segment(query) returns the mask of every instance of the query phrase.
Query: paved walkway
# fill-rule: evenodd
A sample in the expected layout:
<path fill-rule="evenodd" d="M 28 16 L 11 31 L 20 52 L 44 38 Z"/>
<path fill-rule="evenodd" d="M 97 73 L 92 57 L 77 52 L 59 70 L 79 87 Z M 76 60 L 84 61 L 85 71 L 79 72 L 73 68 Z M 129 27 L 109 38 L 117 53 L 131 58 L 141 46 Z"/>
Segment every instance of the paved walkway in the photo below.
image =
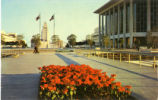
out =
<path fill-rule="evenodd" d="M 75 64 L 87 64 L 94 68 L 96 68 L 101 69 L 109 74 L 113 73 L 117 74 L 117 81 L 121 81 L 123 84 L 127 85 L 131 85 L 133 86 L 132 91 L 134 92 L 133 95 L 135 95 L 138 99 L 143 100 L 157 100 L 158 96 L 158 85 L 157 72 L 156 72 L 151 68 L 147 67 L 143 67 L 141 68 L 137 65 L 125 63 L 124 62 L 120 63 L 119 61 L 114 61 L 103 58 L 92 57 L 88 58 L 83 56 L 78 56 L 73 53 L 68 53 L 54 54 L 46 53 L 44 54 L 29 54 L 21 55 L 20 57 L 16 58 L 3 58 L 2 61 L 2 96 L 2 100 L 37 100 L 38 98 L 38 94 L 39 78 L 40 76 L 39 71 L 37 68 L 44 65 L 48 65 L 52 64 L 59 65 L 68 65 L 72 63 Z"/>

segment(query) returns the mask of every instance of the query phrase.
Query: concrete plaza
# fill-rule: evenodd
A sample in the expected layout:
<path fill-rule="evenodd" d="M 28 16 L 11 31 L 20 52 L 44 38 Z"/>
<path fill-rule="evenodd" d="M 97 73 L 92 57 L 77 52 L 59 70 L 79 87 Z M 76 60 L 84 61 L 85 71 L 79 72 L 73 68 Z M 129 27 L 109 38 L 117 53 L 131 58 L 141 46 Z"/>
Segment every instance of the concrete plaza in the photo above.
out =
<path fill-rule="evenodd" d="M 123 85 L 131 85 L 132 87 L 132 95 L 133 95 L 140 100 L 157 100 L 158 98 L 158 78 L 157 69 L 155 72 L 153 68 L 149 67 L 139 66 L 134 64 L 130 64 L 123 62 L 115 61 L 108 59 L 104 58 L 92 57 L 85 57 L 81 55 L 79 55 L 79 56 L 74 53 L 44 53 L 36 54 L 26 53 L 28 54 L 21 55 L 17 58 L 2 58 L 2 76 L 1 81 L 2 79 L 1 86 L 1 92 L 2 100 L 38 100 L 38 94 L 39 80 L 40 74 L 38 68 L 39 67 L 41 67 L 45 65 L 52 65 L 50 64 L 59 65 L 68 65 L 73 63 L 74 64 L 87 64 L 94 68 L 101 69 L 106 72 L 110 75 L 111 73 L 116 74 L 117 74 L 116 81 L 120 81 Z"/>

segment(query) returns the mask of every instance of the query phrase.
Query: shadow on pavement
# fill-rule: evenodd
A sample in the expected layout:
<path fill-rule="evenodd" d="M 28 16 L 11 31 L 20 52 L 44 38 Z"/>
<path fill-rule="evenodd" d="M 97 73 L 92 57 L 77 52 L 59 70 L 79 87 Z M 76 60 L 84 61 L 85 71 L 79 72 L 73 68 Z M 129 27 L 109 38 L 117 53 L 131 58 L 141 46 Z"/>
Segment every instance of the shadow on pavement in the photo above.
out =
<path fill-rule="evenodd" d="M 79 63 L 75 62 L 75 61 L 68 58 L 60 54 L 56 53 L 57 56 L 61 59 L 67 64 L 70 65 L 70 64 L 81 65 Z"/>
<path fill-rule="evenodd" d="M 4 100 L 38 100 L 38 94 L 39 84 L 40 78 L 40 74 L 2 74 L 1 77 L 1 99 Z"/>
<path fill-rule="evenodd" d="M 125 71 L 130 73 L 138 75 L 142 77 L 143 77 L 156 81 L 158 81 L 158 79 L 156 78 L 151 77 L 143 74 L 141 74 L 137 72 L 131 71 L 127 69 L 122 68 L 109 64 L 95 60 L 87 58 L 83 56 L 79 56 L 85 59 L 99 63 L 105 65 L 107 65 L 107 67 L 111 67 Z"/>

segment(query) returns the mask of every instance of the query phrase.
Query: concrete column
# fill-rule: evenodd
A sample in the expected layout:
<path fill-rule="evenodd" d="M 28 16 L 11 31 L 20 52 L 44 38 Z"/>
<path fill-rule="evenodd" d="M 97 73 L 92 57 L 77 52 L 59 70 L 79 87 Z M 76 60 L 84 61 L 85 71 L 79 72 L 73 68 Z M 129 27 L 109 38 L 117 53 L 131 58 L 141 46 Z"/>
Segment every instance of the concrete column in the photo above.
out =
<path fill-rule="evenodd" d="M 120 48 L 120 42 L 119 44 L 120 38 L 120 5 L 118 5 L 118 43 L 117 41 L 118 45 L 118 48 Z"/>
<path fill-rule="evenodd" d="M 106 11 L 104 15 L 105 15 L 105 22 L 104 20 L 105 24 L 104 31 L 104 35 L 106 35 L 106 29 L 107 31 L 106 24 L 107 26 L 106 20 L 107 22 L 106 17 Z"/>
<path fill-rule="evenodd" d="M 113 6 L 113 15 L 112 19 L 113 17 L 112 21 L 113 25 L 112 24 L 113 30 L 112 28 L 113 32 L 112 30 L 113 40 L 113 48 L 115 48 L 115 37 L 114 39 L 115 31 L 115 8 Z"/>
<path fill-rule="evenodd" d="M 102 15 L 102 37 L 104 34 L 104 15 Z"/>
<path fill-rule="evenodd" d="M 151 0 L 147 0 L 147 32 L 151 32 L 151 2 L 150 4 Z"/>
<path fill-rule="evenodd" d="M 134 47 L 133 46 L 133 0 L 130 0 L 130 48 Z"/>
<path fill-rule="evenodd" d="M 123 4 L 123 40 L 124 44 L 123 42 L 123 48 L 126 48 L 126 1 L 124 1 Z"/>
<path fill-rule="evenodd" d="M 99 15 L 99 44 L 101 48 L 101 15 Z"/>
<path fill-rule="evenodd" d="M 101 39 L 101 48 L 103 48 L 103 38 L 102 38 L 104 35 L 104 15 L 102 15 L 102 19 L 101 24 L 102 22 L 102 26 Z"/>
<path fill-rule="evenodd" d="M 109 28 L 108 31 L 109 29 L 108 35 L 109 33 L 109 48 L 111 48 L 111 38 L 110 40 L 111 32 L 111 28 L 112 26 L 111 25 L 111 13 L 109 9 L 109 21 L 110 23 L 107 24 L 109 24 Z"/>

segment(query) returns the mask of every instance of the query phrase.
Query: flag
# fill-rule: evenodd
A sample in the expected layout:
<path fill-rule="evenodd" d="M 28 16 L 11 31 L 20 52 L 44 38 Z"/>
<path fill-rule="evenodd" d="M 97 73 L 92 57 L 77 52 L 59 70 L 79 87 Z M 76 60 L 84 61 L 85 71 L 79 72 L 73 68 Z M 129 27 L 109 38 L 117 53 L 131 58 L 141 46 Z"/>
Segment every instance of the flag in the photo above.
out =
<path fill-rule="evenodd" d="M 38 21 L 40 19 L 40 15 L 36 17 L 36 21 Z"/>
<path fill-rule="evenodd" d="M 50 21 L 54 19 L 54 14 L 50 19 Z"/>

